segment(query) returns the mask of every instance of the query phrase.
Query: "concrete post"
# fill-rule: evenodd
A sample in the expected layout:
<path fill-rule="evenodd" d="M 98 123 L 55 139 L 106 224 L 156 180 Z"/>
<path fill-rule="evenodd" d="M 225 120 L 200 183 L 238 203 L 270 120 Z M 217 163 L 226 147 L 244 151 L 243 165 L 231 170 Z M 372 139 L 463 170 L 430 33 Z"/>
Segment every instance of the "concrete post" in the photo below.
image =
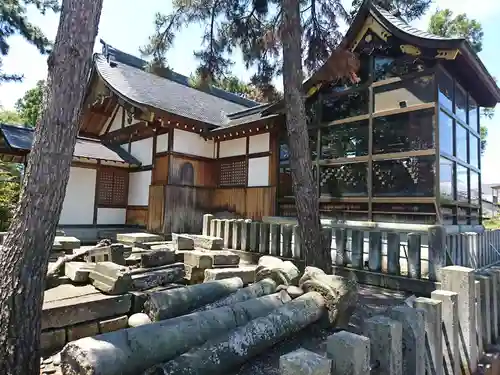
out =
<path fill-rule="evenodd" d="M 474 268 L 474 269 L 478 268 L 479 263 L 478 260 L 479 248 L 478 250 L 479 245 L 479 241 L 478 234 L 474 232 L 468 232 L 470 233 L 465 233 L 467 240 L 468 246 L 467 244 L 469 255 L 469 267 Z"/>
<path fill-rule="evenodd" d="M 260 248 L 260 224 L 262 223 L 256 222 L 251 222 L 250 227 L 250 243 L 249 241 L 250 247 L 250 251 L 255 252 L 259 252 Z"/>
<path fill-rule="evenodd" d="M 226 220 L 215 219 L 214 221 L 216 221 L 216 237 L 218 237 L 224 239 L 225 229 Z"/>
<path fill-rule="evenodd" d="M 293 227 L 292 225 L 288 225 L 284 224 L 286 225 L 282 225 L 282 238 L 283 242 L 282 247 L 282 256 L 286 258 L 292 258 L 292 243 L 293 231 Z"/>
<path fill-rule="evenodd" d="M 343 266 L 347 264 L 346 253 L 347 240 L 346 231 L 345 229 L 336 229 L 335 232 L 336 254 L 335 260 L 335 264 L 338 266 Z M 330 231 L 332 230 L 330 227 Z"/>
<path fill-rule="evenodd" d="M 249 251 L 250 249 L 250 226 L 252 221 L 248 219 L 247 219 L 242 222 L 241 227 L 241 250 L 245 251 Z"/>
<path fill-rule="evenodd" d="M 210 231 L 209 236 L 214 237 L 218 236 L 217 235 L 217 219 L 212 219 L 210 223 Z"/>
<path fill-rule="evenodd" d="M 237 250 L 241 249 L 241 233 L 243 221 L 242 219 L 238 219 L 233 222 L 232 235 L 232 243 L 231 248 Z"/>
<path fill-rule="evenodd" d="M 426 345 L 426 361 L 425 365 L 427 374 L 436 375 L 442 375 L 444 374 L 442 354 L 443 354 L 442 333 L 441 329 L 442 323 L 442 301 L 421 297 L 415 300 L 414 305 L 417 308 L 424 310 L 424 321 Z"/>
<path fill-rule="evenodd" d="M 476 280 L 474 284 L 475 284 L 475 301 L 476 323 L 476 333 L 475 337 L 477 345 L 478 357 L 479 358 L 481 357 L 484 351 L 483 328 L 482 316 L 481 309 L 481 298 L 480 294 L 481 290 L 480 285 L 480 281 Z"/>
<path fill-rule="evenodd" d="M 441 289 L 458 293 L 458 301 L 459 329 L 461 341 L 461 346 L 459 344 L 462 367 L 469 370 L 469 373 L 473 373 L 477 370 L 478 356 L 478 352 L 476 336 L 475 280 L 474 277 L 474 270 L 469 268 L 458 266 L 449 266 L 442 269 L 442 274 Z"/>
<path fill-rule="evenodd" d="M 489 277 L 489 297 L 490 295 L 489 304 L 490 308 L 491 328 L 491 342 L 495 343 L 498 336 L 499 336 L 498 313 L 498 302 L 499 304 L 498 293 L 499 284 L 500 282 L 499 275 L 496 271 L 491 269 L 487 269 L 481 273 Z"/>
<path fill-rule="evenodd" d="M 398 233 L 389 232 L 387 235 L 387 270 L 389 274 L 396 275 L 400 275 L 400 234 Z"/>
<path fill-rule="evenodd" d="M 403 374 L 424 374 L 425 370 L 425 342 L 424 319 L 424 311 L 407 306 L 397 306 L 388 310 L 387 316 L 392 319 L 398 321 L 402 324 L 403 360 Z"/>
<path fill-rule="evenodd" d="M 491 303 L 490 280 L 489 276 L 480 275 L 476 274 L 475 278 L 480 284 L 480 288 L 479 293 L 476 294 L 477 300 L 479 304 L 479 308 L 481 315 L 481 329 L 483 341 L 483 346 L 486 347 L 491 343 L 492 322 L 491 313 L 492 308 Z"/>
<path fill-rule="evenodd" d="M 493 300 L 494 310 L 494 317 L 496 312 L 496 322 L 495 326 L 497 330 L 493 333 L 497 335 L 494 339 L 495 343 L 500 336 L 500 305 L 499 307 L 500 301 L 500 267 L 492 267 L 487 271 L 491 274 L 495 275 L 494 288 L 492 289 L 495 296 Z"/>
<path fill-rule="evenodd" d="M 366 337 L 354 334 L 347 331 L 342 331 L 332 335 L 327 338 L 327 355 L 332 361 L 332 374 L 353 375 L 370 375 L 370 339 Z"/>
<path fill-rule="evenodd" d="M 332 361 L 318 354 L 301 348 L 293 352 L 281 356 L 279 363 L 281 375 L 330 375 L 331 371 Z"/>
<path fill-rule="evenodd" d="M 379 231 L 369 232 L 369 250 L 368 267 L 370 271 L 378 272 L 382 272 L 382 233 Z"/>
<path fill-rule="evenodd" d="M 233 226 L 234 220 L 232 219 L 227 219 L 226 221 L 225 219 L 224 230 L 224 237 L 223 235 L 224 243 L 224 248 L 229 249 L 227 248 L 231 248 L 232 244 Z"/>
<path fill-rule="evenodd" d="M 259 248 L 259 253 L 264 254 L 268 255 L 269 254 L 270 234 L 270 225 L 267 223 L 260 223 L 260 233 Z"/>
<path fill-rule="evenodd" d="M 352 267 L 356 269 L 364 269 L 364 232 L 357 230 L 352 230 L 351 235 L 351 247 Z"/>
<path fill-rule="evenodd" d="M 428 255 L 429 280 L 434 281 L 439 281 L 440 277 L 441 269 L 446 266 L 446 229 L 442 226 L 431 226 L 428 231 Z"/>
<path fill-rule="evenodd" d="M 421 235 L 418 233 L 409 233 L 407 237 L 408 269 L 408 277 L 415 279 L 421 279 Z"/>
<path fill-rule="evenodd" d="M 202 235 L 207 236 L 211 235 L 210 234 L 211 221 L 214 219 L 214 216 L 210 214 L 204 214 L 203 217 L 203 224 Z"/>
<path fill-rule="evenodd" d="M 375 316 L 365 321 L 363 334 L 370 339 L 370 352 L 371 362 L 379 362 L 378 373 L 386 375 L 403 375 L 402 370 L 402 324 L 385 316 Z"/>
<path fill-rule="evenodd" d="M 272 223 L 274 224 L 270 224 L 270 254 L 273 256 L 280 256 L 281 248 L 281 226 L 280 224 Z"/>
<path fill-rule="evenodd" d="M 442 337 L 443 347 L 443 351 L 442 355 L 445 374 L 450 375 L 459 374 L 460 370 L 459 337 L 458 299 L 458 293 L 444 290 L 436 290 L 431 293 L 431 298 L 442 302 L 442 330 L 440 330 Z"/>
<path fill-rule="evenodd" d="M 293 258 L 298 259 L 302 259 L 304 254 L 302 252 L 300 229 L 298 225 L 295 225 L 293 229 L 293 247 L 292 254 Z"/>

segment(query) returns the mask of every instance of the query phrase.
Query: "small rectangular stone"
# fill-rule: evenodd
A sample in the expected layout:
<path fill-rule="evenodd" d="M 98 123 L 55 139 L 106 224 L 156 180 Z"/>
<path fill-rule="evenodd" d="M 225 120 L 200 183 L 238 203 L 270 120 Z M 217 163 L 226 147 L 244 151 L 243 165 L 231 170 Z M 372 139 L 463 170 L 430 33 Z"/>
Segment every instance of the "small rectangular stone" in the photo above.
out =
<path fill-rule="evenodd" d="M 181 287 L 184 285 L 178 284 L 168 284 L 170 285 L 161 286 L 142 291 L 131 291 L 130 293 L 132 296 L 132 304 L 131 313 L 135 313 L 142 312 L 144 307 L 144 303 L 145 303 L 149 294 L 156 291 L 161 291 Z"/>
<path fill-rule="evenodd" d="M 260 223 L 260 230 L 259 237 L 260 235 L 259 244 L 259 252 L 262 254 L 269 254 L 270 234 L 270 225 L 267 223 Z"/>
<path fill-rule="evenodd" d="M 192 238 L 194 242 L 194 246 L 197 247 L 208 250 L 222 250 L 224 245 L 223 240 L 221 237 L 206 236 L 196 235 L 191 235 L 191 239 Z"/>
<path fill-rule="evenodd" d="M 171 248 L 173 249 L 174 243 L 173 245 L 173 241 L 155 241 L 151 242 L 148 242 L 140 244 L 137 244 L 139 248 L 140 247 L 146 249 L 152 249 L 153 246 L 156 246 L 156 249 Z"/>
<path fill-rule="evenodd" d="M 41 350 L 49 352 L 54 351 L 61 349 L 65 345 L 66 341 L 66 331 L 63 327 L 59 329 L 54 329 L 43 331 L 41 332 L 40 341 Z"/>
<path fill-rule="evenodd" d="M 225 219 L 224 232 L 224 237 L 223 235 L 224 243 L 224 248 L 231 248 L 232 246 L 232 242 L 233 228 L 234 220 L 232 219 L 227 219 L 226 221 Z"/>
<path fill-rule="evenodd" d="M 153 250 L 143 254 L 141 254 L 141 267 L 145 268 L 156 267 L 170 264 L 175 263 L 175 250 Z"/>
<path fill-rule="evenodd" d="M 65 276 L 69 277 L 71 281 L 78 283 L 84 283 L 89 281 L 89 274 L 91 270 L 95 268 L 95 264 L 84 262 L 67 262 L 65 265 Z"/>
<path fill-rule="evenodd" d="M 81 242 L 78 238 L 69 236 L 56 236 L 54 240 L 55 244 L 56 243 L 62 244 L 61 245 L 64 250 L 70 250 L 80 248 L 81 244 Z"/>
<path fill-rule="evenodd" d="M 184 278 L 185 274 L 185 267 L 183 263 L 179 263 L 164 266 L 169 268 L 155 269 L 146 269 L 146 272 L 133 274 L 131 275 L 132 281 L 132 286 L 133 290 L 145 290 L 160 286 L 169 284 L 180 281 Z"/>
<path fill-rule="evenodd" d="M 202 283 L 205 277 L 205 272 L 204 274 L 205 269 L 203 268 L 194 267 L 189 265 L 185 265 L 185 274 L 184 278 L 192 283 Z"/>
<path fill-rule="evenodd" d="M 270 254 L 274 256 L 280 256 L 281 246 L 281 225 L 279 224 L 274 223 L 270 224 Z"/>
<path fill-rule="evenodd" d="M 214 216 L 210 214 L 204 214 L 203 217 L 203 221 L 202 234 L 206 236 L 210 235 L 210 226 L 211 222 L 214 218 Z"/>
<path fill-rule="evenodd" d="M 135 244 L 149 242 L 163 241 L 164 240 L 162 236 L 154 234 L 146 233 L 120 233 L 116 235 L 116 237 L 118 242 L 129 244 Z"/>
<path fill-rule="evenodd" d="M 302 259 L 303 256 L 302 251 L 300 228 L 297 224 L 293 228 L 293 245 L 292 254 L 293 258 L 298 259 Z"/>
<path fill-rule="evenodd" d="M 112 262 L 100 262 L 95 265 L 94 269 L 90 271 L 89 277 L 93 285 L 98 289 L 107 294 L 123 294 L 132 289 L 132 280 L 125 266 L 118 265 Z"/>
<path fill-rule="evenodd" d="M 331 365 L 332 367 L 332 361 L 322 356 L 310 351 L 303 349 L 299 349 L 295 351 L 281 356 L 279 361 L 280 371 L 280 375 L 330 375 Z"/>
<path fill-rule="evenodd" d="M 370 350 L 372 363 L 376 361 L 380 366 L 376 369 L 380 374 L 387 375 L 402 375 L 402 324 L 385 316 L 375 316 L 364 321 L 364 335 L 370 339 L 371 351 Z"/>
<path fill-rule="evenodd" d="M 292 246 L 293 230 L 293 226 L 291 225 L 282 225 L 282 236 L 283 240 L 282 249 L 282 253 L 281 255 L 285 258 L 292 258 Z"/>
<path fill-rule="evenodd" d="M 127 314 L 122 316 L 118 317 L 101 321 L 98 324 L 99 329 L 99 333 L 103 334 L 104 333 L 116 331 L 118 330 L 127 328 L 128 322 L 128 318 Z"/>
<path fill-rule="evenodd" d="M 245 251 L 249 251 L 250 247 L 250 228 L 251 220 L 247 219 L 242 222 L 241 226 L 241 250 Z"/>
<path fill-rule="evenodd" d="M 332 366 L 333 374 L 352 375 L 370 375 L 370 339 L 347 331 L 342 331 L 332 335 L 327 338 L 327 355 L 332 361 Z"/>
<path fill-rule="evenodd" d="M 204 282 L 215 280 L 219 280 L 234 277 L 240 277 L 245 285 L 247 284 L 255 282 L 255 271 L 257 266 L 241 266 L 237 268 L 222 268 L 206 269 L 204 272 Z"/>
<path fill-rule="evenodd" d="M 414 302 L 414 306 L 423 310 L 424 312 L 425 341 L 426 355 L 426 374 L 443 375 L 443 344 L 441 328 L 442 328 L 442 301 L 422 297 L 418 297 Z"/>
<path fill-rule="evenodd" d="M 240 219 L 233 221 L 232 245 L 231 248 L 233 249 L 237 249 L 237 250 L 241 249 L 241 234 L 242 230 L 243 220 Z"/>
<path fill-rule="evenodd" d="M 191 238 L 185 235 L 172 233 L 172 238 L 176 250 L 193 250 L 194 248 L 194 240 Z"/>
<path fill-rule="evenodd" d="M 249 247 L 251 252 L 259 252 L 260 245 L 260 224 L 262 223 L 256 222 L 252 222 L 250 225 L 250 236 Z"/>
<path fill-rule="evenodd" d="M 67 334 L 68 342 L 77 340 L 81 338 L 94 336 L 99 334 L 99 330 L 97 322 L 86 322 L 88 323 L 77 324 L 79 325 L 71 326 L 66 328 Z"/>

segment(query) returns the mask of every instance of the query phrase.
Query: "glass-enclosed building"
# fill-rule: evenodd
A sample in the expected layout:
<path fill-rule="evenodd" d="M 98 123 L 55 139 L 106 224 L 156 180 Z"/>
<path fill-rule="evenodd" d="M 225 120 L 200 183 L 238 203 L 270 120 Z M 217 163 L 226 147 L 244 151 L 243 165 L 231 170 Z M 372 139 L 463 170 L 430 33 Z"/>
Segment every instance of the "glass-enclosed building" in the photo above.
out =
<path fill-rule="evenodd" d="M 314 76 L 306 83 L 309 135 L 311 152 L 320 199 L 320 211 L 323 216 L 346 220 L 368 220 L 388 222 L 463 224 L 479 224 L 481 220 L 481 174 L 480 107 L 492 107 L 500 100 L 500 90 L 468 43 L 462 39 L 441 38 L 415 29 L 397 17 L 367 3 L 362 8 L 350 28 L 341 47 L 348 48 L 359 56 L 361 66 L 358 74 L 359 82 L 353 84 L 349 79 L 332 82 L 317 82 Z M 279 173 L 277 213 L 282 216 L 295 216 L 295 210 L 288 156 L 287 133 L 283 130 L 279 144 Z"/>

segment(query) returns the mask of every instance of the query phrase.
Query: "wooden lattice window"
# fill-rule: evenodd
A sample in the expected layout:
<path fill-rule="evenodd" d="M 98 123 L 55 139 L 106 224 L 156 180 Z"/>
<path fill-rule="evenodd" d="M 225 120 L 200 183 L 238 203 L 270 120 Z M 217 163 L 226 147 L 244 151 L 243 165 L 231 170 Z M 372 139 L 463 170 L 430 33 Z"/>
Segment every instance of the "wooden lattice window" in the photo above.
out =
<path fill-rule="evenodd" d="M 238 159 L 240 160 L 221 161 L 220 165 L 219 182 L 220 186 L 246 186 L 247 168 L 247 163 L 245 159 Z"/>
<path fill-rule="evenodd" d="M 99 170 L 98 177 L 98 205 L 104 206 L 121 207 L 126 207 L 128 198 L 127 196 L 128 192 L 128 171 L 120 168 L 103 168 Z"/>

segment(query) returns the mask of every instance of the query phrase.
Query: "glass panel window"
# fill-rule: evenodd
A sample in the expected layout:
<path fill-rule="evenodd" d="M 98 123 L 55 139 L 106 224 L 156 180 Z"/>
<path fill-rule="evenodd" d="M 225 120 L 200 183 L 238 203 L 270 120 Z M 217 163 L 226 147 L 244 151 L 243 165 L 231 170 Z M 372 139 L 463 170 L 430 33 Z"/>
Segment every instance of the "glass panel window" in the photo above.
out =
<path fill-rule="evenodd" d="M 478 107 L 476 101 L 470 96 L 469 95 L 468 106 L 468 123 L 471 128 L 479 132 L 479 123 L 478 118 L 479 120 L 478 113 Z"/>
<path fill-rule="evenodd" d="M 393 83 L 377 87 L 374 88 L 374 112 L 392 109 L 404 108 L 425 103 L 435 102 L 434 84 L 434 80 L 433 76 L 424 76 Z"/>
<path fill-rule="evenodd" d="M 470 159 L 469 164 L 477 168 L 479 167 L 479 154 L 480 140 L 476 137 L 473 134 L 469 133 L 469 145 Z"/>
<path fill-rule="evenodd" d="M 358 92 L 354 92 L 339 96 L 330 95 L 325 97 L 323 102 L 322 111 L 323 118 L 322 119 L 323 122 L 329 122 L 333 121 L 365 114 L 369 113 L 368 102 L 369 104 L 368 94 L 368 90 Z"/>
<path fill-rule="evenodd" d="M 457 164 L 456 171 L 456 177 L 457 183 L 456 181 L 457 195 L 457 200 L 461 202 L 469 202 L 468 185 L 468 169 L 465 167 L 458 165 Z"/>
<path fill-rule="evenodd" d="M 467 162 L 467 152 L 468 144 L 467 135 L 468 131 L 463 127 L 457 123 L 456 126 L 456 157 L 461 160 Z"/>
<path fill-rule="evenodd" d="M 455 181 L 454 174 L 453 162 L 445 158 L 441 157 L 440 160 L 440 188 L 441 200 L 454 200 Z"/>
<path fill-rule="evenodd" d="M 322 196 L 338 197 L 349 196 L 367 196 L 367 163 L 348 163 L 343 165 L 333 166 L 322 166 L 320 169 L 320 191 Z"/>
<path fill-rule="evenodd" d="M 373 118 L 373 153 L 375 154 L 430 149 L 434 147 L 434 129 L 433 122 L 434 110 L 410 112 L 384 117 Z"/>
<path fill-rule="evenodd" d="M 446 108 L 451 111 L 453 110 L 453 82 L 451 78 L 447 75 L 442 72 L 439 76 L 438 86 L 439 84 L 439 100 L 440 104 Z"/>
<path fill-rule="evenodd" d="M 321 159 L 349 158 L 354 157 L 363 156 L 368 154 L 368 121 L 361 121 L 352 123 L 327 127 L 321 129 Z"/>
<path fill-rule="evenodd" d="M 467 110 L 468 112 L 467 103 L 467 95 L 463 89 L 457 84 L 456 86 L 455 95 L 455 112 L 458 118 L 464 122 L 467 123 Z"/>
<path fill-rule="evenodd" d="M 478 205 L 480 204 L 479 199 L 480 196 L 479 191 L 479 174 L 471 170 L 469 173 L 470 173 L 470 189 L 471 203 L 474 204 Z"/>
<path fill-rule="evenodd" d="M 407 55 L 402 55 L 396 58 L 389 56 L 376 56 L 374 59 L 374 81 L 379 81 L 395 77 L 401 77 L 407 74 L 423 71 L 426 67 L 426 63 L 423 61 Z"/>
<path fill-rule="evenodd" d="M 280 150 L 279 148 L 280 156 L 280 163 L 287 163 L 289 160 L 289 151 L 288 144 L 286 143 L 280 143 Z"/>
<path fill-rule="evenodd" d="M 374 196 L 434 196 L 434 177 L 435 173 L 434 162 L 434 157 L 412 157 L 403 159 L 378 161 L 373 162 L 373 192 Z"/>
<path fill-rule="evenodd" d="M 444 112 L 440 110 L 439 125 L 439 133 L 440 151 L 448 154 L 453 156 L 453 119 Z"/>

